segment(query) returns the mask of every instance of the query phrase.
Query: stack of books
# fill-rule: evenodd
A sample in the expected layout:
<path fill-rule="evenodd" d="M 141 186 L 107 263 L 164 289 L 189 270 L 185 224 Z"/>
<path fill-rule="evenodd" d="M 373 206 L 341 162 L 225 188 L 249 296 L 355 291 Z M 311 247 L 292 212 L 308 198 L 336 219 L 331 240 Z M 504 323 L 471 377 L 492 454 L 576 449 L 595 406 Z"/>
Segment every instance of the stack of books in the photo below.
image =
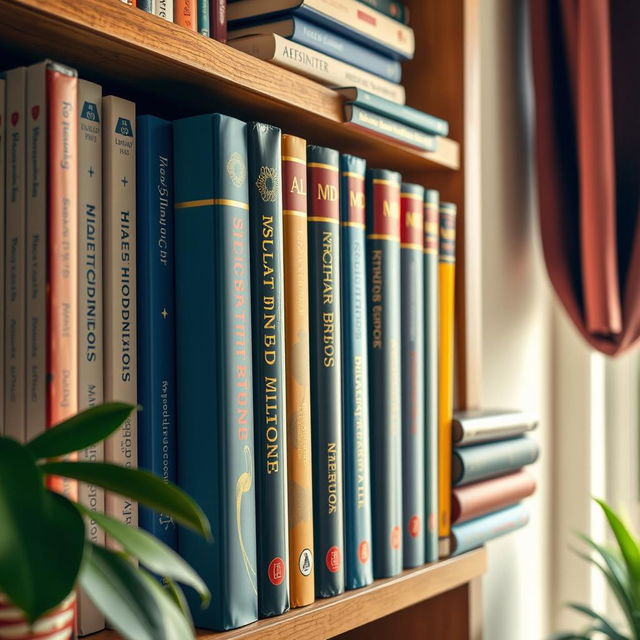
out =
<path fill-rule="evenodd" d="M 516 411 L 495 411 L 486 410 L 454 413 L 453 426 L 454 454 L 452 464 L 453 477 L 451 547 L 453 554 L 459 554 L 481 545 L 494 538 L 524 526 L 529 521 L 529 512 L 522 500 L 533 494 L 536 485 L 534 477 L 524 467 L 536 461 L 539 451 L 538 443 L 524 434 L 537 427 L 537 419 L 530 414 Z"/>

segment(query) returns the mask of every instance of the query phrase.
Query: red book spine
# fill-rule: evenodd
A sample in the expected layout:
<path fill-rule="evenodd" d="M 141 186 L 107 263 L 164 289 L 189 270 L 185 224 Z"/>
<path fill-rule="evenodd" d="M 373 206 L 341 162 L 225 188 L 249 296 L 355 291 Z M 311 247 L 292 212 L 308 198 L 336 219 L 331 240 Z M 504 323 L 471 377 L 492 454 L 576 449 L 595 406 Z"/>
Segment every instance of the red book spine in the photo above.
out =
<path fill-rule="evenodd" d="M 227 23 L 226 10 L 227 0 L 211 0 L 210 13 L 210 27 L 211 37 L 220 42 L 226 43 L 227 39 Z"/>
<path fill-rule="evenodd" d="M 174 22 L 193 31 L 197 31 L 197 0 L 174 0 Z"/>
<path fill-rule="evenodd" d="M 49 212 L 48 307 L 49 318 L 47 348 L 48 389 L 47 398 L 47 426 L 51 427 L 78 412 L 77 395 L 78 293 L 77 287 L 78 225 L 77 190 L 78 182 L 77 149 L 77 75 L 75 71 L 52 63 L 47 70 L 49 157 Z M 77 501 L 77 482 L 55 477 L 50 480 L 51 488 Z"/>

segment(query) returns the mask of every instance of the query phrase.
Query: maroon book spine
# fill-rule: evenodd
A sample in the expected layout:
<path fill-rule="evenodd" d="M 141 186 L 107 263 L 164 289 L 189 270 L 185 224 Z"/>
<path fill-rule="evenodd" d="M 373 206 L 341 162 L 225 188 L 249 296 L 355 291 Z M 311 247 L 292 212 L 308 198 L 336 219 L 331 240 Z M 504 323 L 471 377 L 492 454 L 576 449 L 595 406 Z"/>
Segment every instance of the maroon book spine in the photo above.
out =
<path fill-rule="evenodd" d="M 211 37 L 219 42 L 226 43 L 227 39 L 227 25 L 226 8 L 227 0 L 211 0 L 210 9 L 210 29 Z"/>

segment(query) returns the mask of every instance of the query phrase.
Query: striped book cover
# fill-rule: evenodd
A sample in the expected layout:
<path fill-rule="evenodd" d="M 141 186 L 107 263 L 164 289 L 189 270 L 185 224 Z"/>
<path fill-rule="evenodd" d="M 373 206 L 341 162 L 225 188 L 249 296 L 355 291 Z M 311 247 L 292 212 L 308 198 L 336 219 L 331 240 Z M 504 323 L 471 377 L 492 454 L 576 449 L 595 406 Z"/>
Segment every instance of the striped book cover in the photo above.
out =
<path fill-rule="evenodd" d="M 311 403 L 309 324 L 307 205 L 306 140 L 294 136 L 282 135 L 282 151 L 284 267 L 286 378 L 287 444 L 290 600 L 291 607 L 305 606 L 315 601 L 313 550 L 314 546 L 313 525 L 311 447 Z"/>
<path fill-rule="evenodd" d="M 6 137 L 6 82 L 4 78 L 4 74 L 0 72 L 0 300 L 4 303 L 5 279 L 5 159 Z M 4 308 L 0 313 L 0 435 L 4 435 L 4 392 L 5 388 L 4 353 L 5 348 L 4 337 L 4 318 Z"/>
<path fill-rule="evenodd" d="M 369 413 L 366 299 L 366 236 L 365 185 L 366 160 L 350 155 L 340 155 L 342 305 L 343 365 L 343 405 L 345 532 L 346 588 L 351 589 L 363 587 L 373 582 L 371 514 L 371 496 L 369 450 Z"/>

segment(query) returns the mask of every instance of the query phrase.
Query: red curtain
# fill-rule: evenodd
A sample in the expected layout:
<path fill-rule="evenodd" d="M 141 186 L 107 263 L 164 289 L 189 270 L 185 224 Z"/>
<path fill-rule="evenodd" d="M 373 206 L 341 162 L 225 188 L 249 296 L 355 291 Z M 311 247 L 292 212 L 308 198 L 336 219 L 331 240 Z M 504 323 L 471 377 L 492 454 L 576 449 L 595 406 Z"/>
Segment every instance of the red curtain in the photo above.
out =
<path fill-rule="evenodd" d="M 640 336 L 640 235 L 639 212 L 640 170 L 640 0 L 530 0 L 531 38 L 536 118 L 536 151 L 540 221 L 545 262 L 554 288 L 575 325 L 592 347 L 610 355 L 620 353 L 638 343 Z"/>

